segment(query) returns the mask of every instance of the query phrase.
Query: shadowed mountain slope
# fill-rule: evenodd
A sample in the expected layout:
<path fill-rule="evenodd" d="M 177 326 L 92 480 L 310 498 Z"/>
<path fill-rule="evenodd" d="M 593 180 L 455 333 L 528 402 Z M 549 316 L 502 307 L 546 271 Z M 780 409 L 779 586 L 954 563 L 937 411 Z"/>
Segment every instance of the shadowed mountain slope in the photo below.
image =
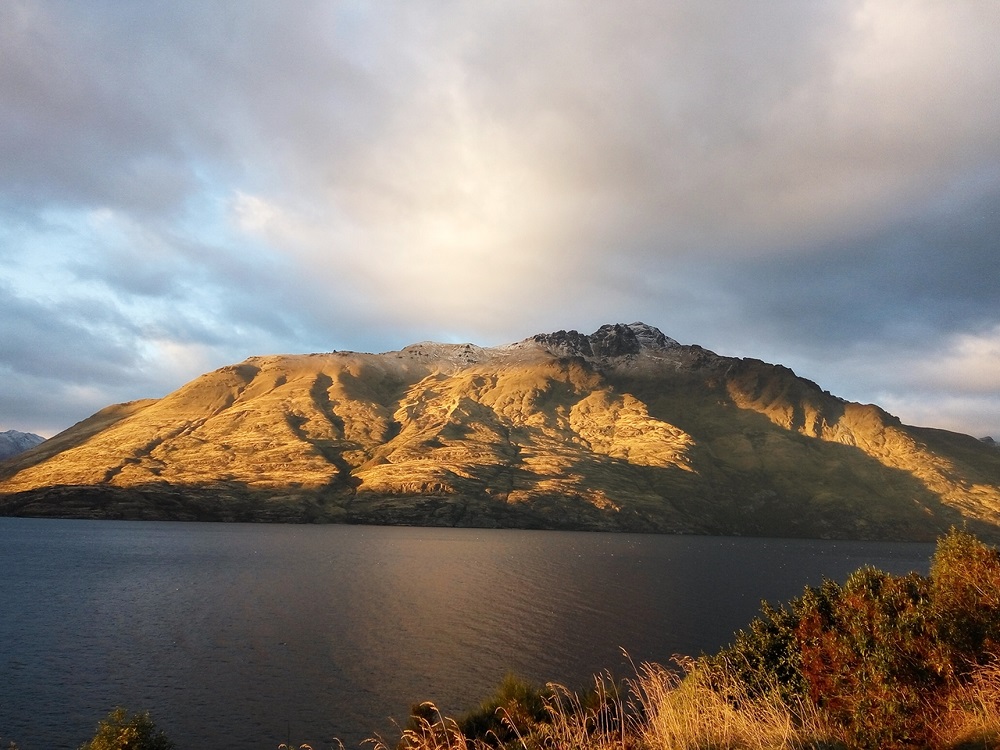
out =
<path fill-rule="evenodd" d="M 720 356 L 696 346 L 682 346 L 648 325 L 609 325 L 590 335 L 560 331 L 499 348 L 424 343 L 381 354 L 346 353 L 259 357 L 203 375 L 162 399 L 112 406 L 0 466 L 0 513 L 8 515 L 382 523 L 930 540 L 956 522 L 995 539 L 1000 529 L 1000 451 L 967 435 L 906 426 L 876 406 L 845 402 L 781 366 Z"/>

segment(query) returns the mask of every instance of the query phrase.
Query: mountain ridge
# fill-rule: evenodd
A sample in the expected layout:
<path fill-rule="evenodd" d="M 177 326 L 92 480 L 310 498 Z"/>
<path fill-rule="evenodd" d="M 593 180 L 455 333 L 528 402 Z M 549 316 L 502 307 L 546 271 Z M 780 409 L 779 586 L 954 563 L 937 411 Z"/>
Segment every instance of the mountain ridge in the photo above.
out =
<path fill-rule="evenodd" d="M 43 437 L 33 433 L 28 433 L 15 430 L 8 430 L 0 433 L 0 462 L 34 447 L 44 441 Z"/>
<path fill-rule="evenodd" d="M 1000 530 L 1000 452 L 971 436 L 905 425 L 879 407 L 847 402 L 780 365 L 722 356 L 696 345 L 683 345 L 644 323 L 604 325 L 592 334 L 558 330 L 499 347 L 423 342 L 392 352 L 257 356 L 203 375 L 163 398 L 112 406 L 0 467 L 0 514 L 15 515 L 382 523 L 930 540 L 953 524 L 969 524 L 988 537 Z"/>

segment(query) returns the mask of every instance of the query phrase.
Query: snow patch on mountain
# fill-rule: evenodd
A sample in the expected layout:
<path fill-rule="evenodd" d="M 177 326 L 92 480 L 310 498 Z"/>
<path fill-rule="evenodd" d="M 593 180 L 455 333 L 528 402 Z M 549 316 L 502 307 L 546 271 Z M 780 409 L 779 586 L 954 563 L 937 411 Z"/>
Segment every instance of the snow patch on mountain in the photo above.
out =
<path fill-rule="evenodd" d="M 34 447 L 44 441 L 44 438 L 34 433 L 26 433 L 13 430 L 9 430 L 4 432 L 0 432 L 0 460 L 7 459 Z"/>

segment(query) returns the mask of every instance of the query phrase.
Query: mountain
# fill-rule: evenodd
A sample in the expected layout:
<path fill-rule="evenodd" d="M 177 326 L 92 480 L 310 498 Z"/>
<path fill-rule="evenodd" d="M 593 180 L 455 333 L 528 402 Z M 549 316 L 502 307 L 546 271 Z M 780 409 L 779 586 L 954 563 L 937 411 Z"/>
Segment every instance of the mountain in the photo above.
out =
<path fill-rule="evenodd" d="M 25 451 L 43 442 L 44 438 L 33 433 L 27 433 L 14 430 L 8 430 L 4 432 L 0 432 L 0 462 Z"/>
<path fill-rule="evenodd" d="M 1000 537 L 1000 451 L 971 436 L 905 425 L 877 406 L 846 402 L 780 365 L 721 356 L 697 346 L 681 345 L 649 325 L 606 325 L 591 335 L 562 330 L 498 348 L 424 343 L 381 354 L 341 353 L 255 357 L 201 376 L 165 397 L 110 406 L 36 448 L 0 465 L 0 514 L 87 517 L 411 524 L 890 539 L 931 539 L 955 523 L 988 537 Z"/>

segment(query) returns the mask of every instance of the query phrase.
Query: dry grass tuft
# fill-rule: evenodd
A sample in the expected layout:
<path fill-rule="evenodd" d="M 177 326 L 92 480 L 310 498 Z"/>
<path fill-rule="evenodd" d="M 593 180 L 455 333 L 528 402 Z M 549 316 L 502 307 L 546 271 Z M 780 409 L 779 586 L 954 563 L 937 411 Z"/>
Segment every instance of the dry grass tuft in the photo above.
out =
<path fill-rule="evenodd" d="M 957 750 L 972 750 L 978 748 L 1000 748 L 1000 662 L 994 661 L 988 665 L 978 668 L 971 677 L 968 683 L 955 690 L 949 698 L 947 709 L 937 725 L 935 746 Z"/>
<path fill-rule="evenodd" d="M 825 738 L 831 734 L 813 705 L 807 702 L 797 706 L 794 711 L 780 698 L 777 689 L 761 695 L 751 696 L 744 685 L 732 676 L 693 660 L 682 660 L 685 674 L 681 676 L 657 664 L 643 664 L 632 684 L 632 692 L 638 702 L 642 720 L 637 729 L 644 747 L 671 750 L 777 750 L 832 746 Z"/>
<path fill-rule="evenodd" d="M 403 731 L 398 742 L 390 746 L 380 737 L 368 740 L 374 750 L 477 750 L 488 746 L 480 740 L 470 740 L 463 734 L 455 720 L 444 716 L 432 702 L 421 703 L 422 715 L 411 718 L 411 726 Z"/>
<path fill-rule="evenodd" d="M 555 695 L 548 703 L 551 720 L 542 744 L 562 750 L 626 750 L 635 746 L 635 732 L 615 683 L 608 677 L 596 676 L 595 681 L 595 691 L 583 697 L 561 686 L 549 684 Z"/>

